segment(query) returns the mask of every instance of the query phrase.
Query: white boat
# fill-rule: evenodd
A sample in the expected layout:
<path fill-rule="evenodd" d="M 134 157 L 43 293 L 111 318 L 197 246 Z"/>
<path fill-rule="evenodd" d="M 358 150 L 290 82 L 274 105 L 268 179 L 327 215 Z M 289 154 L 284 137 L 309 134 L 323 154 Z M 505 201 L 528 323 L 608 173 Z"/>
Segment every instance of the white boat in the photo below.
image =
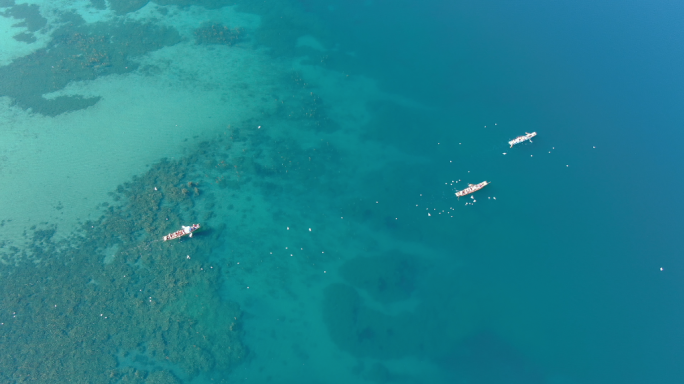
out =
<path fill-rule="evenodd" d="M 189 237 L 192 237 L 192 233 L 198 229 L 200 228 L 200 224 L 194 224 L 190 226 L 182 226 L 182 229 L 179 230 L 175 232 L 169 234 L 163 237 L 163 241 L 171 240 L 182 237 L 182 236 L 189 235 Z"/>
<path fill-rule="evenodd" d="M 526 135 L 522 136 L 519 136 L 512 140 L 507 143 L 509 143 L 511 148 L 515 145 L 529 140 L 531 142 L 532 142 L 531 138 L 535 137 L 537 134 L 536 132 L 528 133 L 526 131 Z"/>
<path fill-rule="evenodd" d="M 492 182 L 484 181 L 478 184 L 469 184 L 468 188 L 458 191 L 454 194 L 459 198 L 475 192 L 478 191 L 486 186 Z"/>

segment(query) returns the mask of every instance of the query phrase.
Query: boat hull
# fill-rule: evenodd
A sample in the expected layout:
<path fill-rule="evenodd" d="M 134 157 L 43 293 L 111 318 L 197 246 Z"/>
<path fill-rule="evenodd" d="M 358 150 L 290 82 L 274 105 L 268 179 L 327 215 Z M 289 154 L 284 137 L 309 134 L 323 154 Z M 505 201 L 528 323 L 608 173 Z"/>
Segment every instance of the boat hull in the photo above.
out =
<path fill-rule="evenodd" d="M 468 195 L 478 191 L 491 183 L 492 182 L 484 181 L 478 184 L 472 185 L 471 184 L 468 188 L 456 192 L 455 195 L 460 198 L 460 197 Z"/>
<path fill-rule="evenodd" d="M 188 228 L 191 230 L 187 232 L 183 229 L 178 230 L 178 231 L 171 233 L 163 237 L 163 241 L 171 240 L 179 238 L 186 235 L 190 235 L 198 229 L 200 228 L 200 224 L 194 224 Z"/>
<path fill-rule="evenodd" d="M 531 138 L 535 137 L 537 135 L 536 131 L 531 133 L 527 133 L 523 136 L 519 136 L 512 140 L 508 142 L 511 148 L 515 145 L 530 140 L 528 141 L 532 142 Z"/>

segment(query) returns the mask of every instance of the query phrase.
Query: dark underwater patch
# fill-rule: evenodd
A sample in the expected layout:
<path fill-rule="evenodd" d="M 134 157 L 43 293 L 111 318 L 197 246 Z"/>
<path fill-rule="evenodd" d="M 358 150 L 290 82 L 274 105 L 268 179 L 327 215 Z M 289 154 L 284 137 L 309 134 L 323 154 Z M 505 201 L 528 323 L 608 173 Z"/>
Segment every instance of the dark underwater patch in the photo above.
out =
<path fill-rule="evenodd" d="M 408 154 L 420 156 L 432 157 L 438 148 L 436 146 L 438 142 L 445 140 L 443 129 L 438 129 L 439 123 L 436 118 L 432 117 L 433 111 L 412 108 L 389 101 L 371 102 L 368 107 L 371 112 L 372 120 L 362 129 L 365 133 L 364 138 L 379 141 L 396 147 Z"/>
<path fill-rule="evenodd" d="M 525 358 L 522 352 L 493 332 L 489 331 L 483 331 L 467 338 L 453 348 L 451 352 L 439 360 L 447 370 L 453 372 L 457 377 L 466 378 L 469 382 L 486 384 L 493 383 L 530 384 L 542 384 L 547 382 L 539 369 Z"/>
<path fill-rule="evenodd" d="M 365 356 L 383 359 L 398 358 L 416 353 L 422 331 L 412 327 L 412 316 L 408 315 L 390 316 L 370 308 L 363 304 L 361 298 L 354 288 L 343 284 L 332 284 L 325 289 L 325 297 L 323 307 L 323 317 L 331 337 L 339 348 L 361 358 Z"/>
<path fill-rule="evenodd" d="M 390 303 L 408 299 L 414 290 L 417 277 L 418 261 L 415 256 L 409 255 L 396 250 L 380 256 L 360 257 L 349 260 L 341 267 L 340 271 L 344 279 L 354 287 L 365 290 L 374 299 L 382 303 Z"/>
<path fill-rule="evenodd" d="M 268 47 L 270 54 L 274 57 L 289 57 L 302 56 L 302 53 L 312 53 L 305 49 L 296 46 L 298 38 L 304 35 L 311 35 L 324 42 L 328 40 L 329 31 L 319 18 L 305 10 L 302 3 L 247 1 L 236 1 L 239 11 L 249 13 L 259 14 L 262 20 L 260 27 L 254 33 L 254 39 L 256 44 Z M 316 56 L 319 65 L 320 59 L 323 53 L 317 52 L 312 56 Z M 170 0 L 155 0 L 165 2 Z"/>
<path fill-rule="evenodd" d="M 10 8 L 1 13 L 2 15 L 23 21 L 13 25 L 15 27 L 26 27 L 31 32 L 36 32 L 47 25 L 47 20 L 40 14 L 38 5 L 32 4 L 15 4 L 12 2 L 2 6 L 9 6 Z"/>
<path fill-rule="evenodd" d="M 114 11 L 119 15 L 121 15 L 132 12 L 136 11 L 145 6 L 150 0 L 109 0 L 110 7 Z"/>
<path fill-rule="evenodd" d="M 244 31 L 240 28 L 230 28 L 220 23 L 204 23 L 202 26 L 194 31 L 195 39 L 196 44 L 205 44 L 226 45 L 230 46 L 236 44 L 242 38 Z"/>
<path fill-rule="evenodd" d="M 207 9 L 218 9 L 227 6 L 234 5 L 239 1 L 233 0 L 153 0 L 154 3 L 161 5 L 174 5 L 179 7 L 198 6 L 203 7 Z"/>
<path fill-rule="evenodd" d="M 106 1 L 104 0 L 90 0 L 91 5 L 95 8 L 101 10 L 107 9 L 106 8 Z"/>
<path fill-rule="evenodd" d="M 23 32 L 13 36 L 14 39 L 18 41 L 27 43 L 28 44 L 35 42 L 36 40 L 35 36 L 31 33 L 27 32 Z"/>
<path fill-rule="evenodd" d="M 52 41 L 44 48 L 24 57 L 14 60 L 11 64 L 0 68 L 0 96 L 9 96 L 17 106 L 43 115 L 54 116 L 67 112 L 86 108 L 96 103 L 100 98 L 88 98 L 76 96 L 65 96 L 46 100 L 42 95 L 60 90 L 67 86 L 70 82 L 92 80 L 102 76 L 132 72 L 137 68 L 137 64 L 130 59 L 167 46 L 174 45 L 180 41 L 180 36 L 175 29 L 146 24 L 131 22 L 114 24 L 102 23 L 84 25 L 81 20 L 72 22 L 54 32 Z"/>

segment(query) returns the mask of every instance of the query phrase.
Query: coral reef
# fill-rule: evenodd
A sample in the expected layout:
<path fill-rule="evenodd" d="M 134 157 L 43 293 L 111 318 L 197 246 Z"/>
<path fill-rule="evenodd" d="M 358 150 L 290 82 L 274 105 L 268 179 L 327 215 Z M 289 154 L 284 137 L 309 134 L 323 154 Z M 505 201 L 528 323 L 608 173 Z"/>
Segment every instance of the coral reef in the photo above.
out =
<path fill-rule="evenodd" d="M 41 263 L 21 263 L 15 267 L 5 267 L 0 285 L 3 294 L 0 300 L 0 342 L 4 345 L 0 362 L 0 382 L 20 382 L 24 381 L 104 383 L 125 382 L 168 382 L 191 379 L 201 373 L 227 371 L 244 358 L 246 352 L 239 338 L 241 311 L 236 305 L 220 299 L 217 292 L 222 274 L 220 265 L 209 265 L 200 257 L 190 260 L 184 256 L 206 254 L 211 238 L 198 236 L 191 241 L 181 241 L 169 244 L 158 241 L 162 233 L 179 225 L 181 216 L 192 217 L 191 208 L 175 202 L 187 167 L 179 162 L 162 161 L 146 174 L 119 188 L 120 206 L 109 208 L 100 220 L 83 224 L 82 234 L 58 241 L 53 239 L 54 229 L 34 230 L 31 252 Z M 144 367 L 120 364 L 115 356 L 121 352 L 143 354 L 153 361 L 163 362 L 162 369 L 155 364 Z M 104 253 L 115 248 L 115 254 L 106 265 L 102 262 Z"/>
<path fill-rule="evenodd" d="M 235 44 L 240 41 L 244 32 L 242 28 L 230 28 L 220 23 L 206 23 L 194 31 L 196 44 L 211 44 L 226 45 L 230 46 Z"/>
<path fill-rule="evenodd" d="M 0 382 L 19 382 L 23 381 L 105 383 L 186 382 L 200 375 L 209 375 L 217 382 L 248 354 L 240 338 L 242 317 L 240 307 L 218 295 L 218 291 L 234 263 L 209 262 L 208 256 L 225 242 L 226 217 L 215 218 L 214 209 L 245 217 L 249 210 L 238 201 L 249 202 L 252 197 L 239 195 L 243 186 L 279 203 L 285 191 L 300 196 L 327 188 L 339 190 L 336 178 L 326 181 L 329 167 L 338 165 L 339 155 L 333 146 L 325 142 L 304 148 L 298 141 L 287 139 L 274 140 L 251 121 L 229 127 L 210 141 L 197 143 L 197 150 L 180 159 L 162 159 L 147 172 L 121 185 L 110 194 L 114 203 L 97 204 L 103 213 L 99 219 L 85 223 L 71 236 L 57 239 L 55 225 L 40 225 L 26 231 L 28 247 L 21 249 L 11 244 L 0 244 L 0 291 L 0 342 L 4 346 L 0 354 Z M 161 243 L 160 238 L 185 223 L 201 222 L 206 229 L 191 238 Z M 278 115 L 260 120 L 266 125 L 274 126 L 279 123 Z M 244 239 L 253 236 L 263 242 L 262 234 L 244 233 Z"/>
<path fill-rule="evenodd" d="M 86 108 L 95 104 L 100 98 L 86 98 L 75 96 L 64 96 L 46 100 L 42 95 L 60 90 L 67 86 L 70 82 L 92 80 L 100 76 L 131 72 L 139 67 L 131 58 L 180 42 L 180 36 L 175 29 L 134 22 L 118 23 L 95 23 L 87 25 L 80 19 L 75 19 L 52 33 L 53 38 L 46 48 L 40 49 L 29 55 L 15 60 L 10 64 L 0 68 L 0 96 L 10 96 L 15 104 L 24 109 L 31 108 L 33 112 L 53 116 L 66 112 Z"/>

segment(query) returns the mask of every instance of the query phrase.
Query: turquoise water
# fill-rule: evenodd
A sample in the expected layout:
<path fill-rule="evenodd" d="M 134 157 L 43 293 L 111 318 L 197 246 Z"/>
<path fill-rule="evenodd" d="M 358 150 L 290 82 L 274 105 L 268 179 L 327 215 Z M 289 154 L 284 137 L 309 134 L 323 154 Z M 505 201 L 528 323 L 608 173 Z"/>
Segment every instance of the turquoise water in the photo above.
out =
<path fill-rule="evenodd" d="M 251 382 L 410 383 L 680 383 L 683 377 L 682 285 L 680 181 L 684 53 L 681 47 L 683 6 L 669 2 L 504 2 L 266 1 L 143 1 L 1 2 L 0 109 L 0 176 L 4 181 L 0 197 L 0 290 L 0 382 L 167 383 Z M 194 222 L 203 227 L 190 238 L 162 243 L 162 236 Z M 493 183 L 470 197 L 457 199 L 453 192 L 486 179 Z M 508 148 L 507 141 L 534 130 L 534 141 Z"/>

